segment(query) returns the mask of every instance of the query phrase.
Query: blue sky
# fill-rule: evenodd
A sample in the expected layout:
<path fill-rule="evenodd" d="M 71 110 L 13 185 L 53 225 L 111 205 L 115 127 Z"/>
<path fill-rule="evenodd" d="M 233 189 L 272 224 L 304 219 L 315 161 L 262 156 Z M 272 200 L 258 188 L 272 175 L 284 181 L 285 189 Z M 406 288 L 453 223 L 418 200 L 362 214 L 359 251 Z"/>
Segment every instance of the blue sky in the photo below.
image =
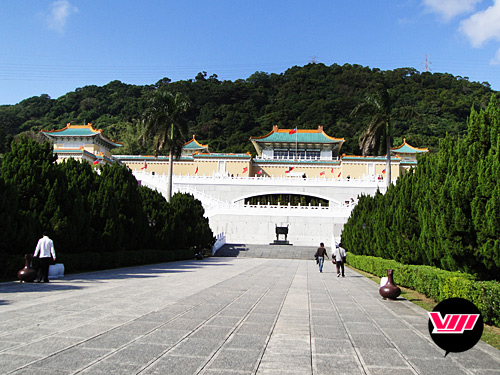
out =
<path fill-rule="evenodd" d="M 198 72 L 205 71 L 210 75 L 215 74 L 222 80 L 246 79 L 255 72 L 281 73 L 295 65 L 302 66 L 314 60 L 328 65 L 350 63 L 386 70 L 402 67 L 412 67 L 423 72 L 426 53 L 432 72 L 445 72 L 468 78 L 472 81 L 489 82 L 494 90 L 500 90 L 500 0 L 359 0 L 355 1 L 237 0 L 150 0 L 144 1 L 122 0 L 17 0 L 2 2 L 0 6 L 0 104 L 14 104 L 29 97 L 47 94 L 53 99 L 87 85 L 104 85 L 113 80 L 139 85 L 152 84 L 166 76 L 174 81 L 194 78 Z"/>

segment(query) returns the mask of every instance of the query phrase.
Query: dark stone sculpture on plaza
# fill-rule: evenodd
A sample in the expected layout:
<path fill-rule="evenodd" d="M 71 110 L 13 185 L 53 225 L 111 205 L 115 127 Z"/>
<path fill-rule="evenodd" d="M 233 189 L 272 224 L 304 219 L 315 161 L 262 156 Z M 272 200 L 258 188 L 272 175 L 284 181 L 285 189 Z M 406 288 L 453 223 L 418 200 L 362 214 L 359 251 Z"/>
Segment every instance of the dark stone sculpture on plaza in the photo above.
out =
<path fill-rule="evenodd" d="M 395 272 L 391 269 L 387 269 L 387 278 L 388 280 L 386 284 L 382 286 L 379 290 L 380 295 L 385 299 L 389 298 L 390 299 L 397 299 L 397 298 L 401 293 L 401 289 L 394 283 L 393 278 L 393 272 Z"/>
<path fill-rule="evenodd" d="M 287 241 L 288 230 L 288 226 L 284 227 L 278 227 L 277 224 L 275 229 L 276 235 L 276 240 L 279 241 L 279 235 L 284 235 L 285 237 L 285 241 Z"/>
<path fill-rule="evenodd" d="M 275 224 L 275 226 L 276 240 L 270 245 L 290 245 L 289 241 L 287 240 L 288 230 L 288 225 L 286 226 L 277 226 L 277 224 Z M 281 235 L 284 235 L 284 240 L 280 240 L 279 236 Z"/>
<path fill-rule="evenodd" d="M 25 267 L 19 271 L 18 271 L 17 275 L 18 279 L 22 282 L 33 282 L 37 276 L 37 271 L 31 267 L 32 254 L 25 254 Z"/>

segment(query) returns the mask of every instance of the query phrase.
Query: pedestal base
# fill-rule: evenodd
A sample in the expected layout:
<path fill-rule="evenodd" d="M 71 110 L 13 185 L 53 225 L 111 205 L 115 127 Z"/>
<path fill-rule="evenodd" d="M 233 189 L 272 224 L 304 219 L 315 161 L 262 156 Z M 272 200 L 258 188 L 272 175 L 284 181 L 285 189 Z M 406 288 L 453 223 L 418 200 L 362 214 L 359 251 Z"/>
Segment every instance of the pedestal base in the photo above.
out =
<path fill-rule="evenodd" d="M 286 240 L 274 240 L 272 244 L 271 242 L 270 245 L 293 245 L 289 243 L 290 242 Z"/>

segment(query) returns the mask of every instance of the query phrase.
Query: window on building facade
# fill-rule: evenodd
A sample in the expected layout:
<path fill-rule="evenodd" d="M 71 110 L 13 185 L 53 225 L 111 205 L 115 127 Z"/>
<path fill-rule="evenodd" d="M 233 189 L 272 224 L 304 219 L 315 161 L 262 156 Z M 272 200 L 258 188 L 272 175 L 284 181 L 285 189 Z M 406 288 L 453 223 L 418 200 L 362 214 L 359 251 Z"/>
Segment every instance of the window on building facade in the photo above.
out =
<path fill-rule="evenodd" d="M 289 158 L 288 155 L 288 150 L 278 149 L 276 150 L 274 150 L 274 159 L 280 160 L 284 160 Z"/>
<path fill-rule="evenodd" d="M 273 159 L 278 160 L 296 160 L 294 159 L 303 160 L 320 160 L 320 150 L 311 150 L 297 149 L 299 150 L 291 149 L 275 149 L 273 155 Z"/>
<path fill-rule="evenodd" d="M 306 150 L 306 159 L 309 160 L 319 160 L 320 158 L 320 150 Z"/>

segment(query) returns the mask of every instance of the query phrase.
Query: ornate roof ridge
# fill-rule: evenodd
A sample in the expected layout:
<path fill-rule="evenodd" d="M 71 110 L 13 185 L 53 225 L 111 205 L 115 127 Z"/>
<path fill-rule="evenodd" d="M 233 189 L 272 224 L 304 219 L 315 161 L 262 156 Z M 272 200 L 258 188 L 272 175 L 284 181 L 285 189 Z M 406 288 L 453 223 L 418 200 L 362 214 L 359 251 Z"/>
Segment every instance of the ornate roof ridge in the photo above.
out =
<path fill-rule="evenodd" d="M 400 149 L 405 146 L 406 146 L 416 151 L 424 152 L 428 152 L 430 150 L 427 148 L 419 148 L 412 146 L 406 142 L 406 138 L 403 139 L 403 144 L 397 147 L 391 148 L 391 151 L 395 151 Z"/>
<path fill-rule="evenodd" d="M 94 128 L 92 123 L 88 123 L 87 125 L 71 125 L 71 123 L 67 123 L 67 124 L 64 128 L 60 129 L 47 130 L 43 129 L 39 132 L 51 133 L 55 133 L 62 132 L 69 129 L 70 128 L 75 128 L 82 129 L 86 128 L 93 132 L 94 133 L 101 133 L 102 135 L 102 129 L 96 129 Z"/>
<path fill-rule="evenodd" d="M 60 129 L 47 130 L 43 129 L 39 132 L 42 133 L 50 133 L 47 135 L 57 135 L 54 133 L 60 133 L 67 130 L 74 129 L 88 129 L 88 130 L 96 135 L 100 135 L 103 139 L 114 145 L 115 147 L 119 147 L 123 146 L 123 143 L 115 141 L 105 136 L 102 129 L 96 129 L 94 128 L 92 123 L 90 123 L 86 125 L 71 125 L 71 123 L 67 123 L 67 124 L 64 128 Z"/>
<path fill-rule="evenodd" d="M 208 148 L 208 144 L 204 145 L 200 144 L 195 138 L 195 134 L 193 134 L 193 138 L 189 141 L 183 144 L 185 145 L 182 146 L 187 146 L 189 144 L 193 142 L 198 146 L 201 148 Z"/>
<path fill-rule="evenodd" d="M 292 131 L 297 133 L 308 134 L 313 134 L 317 133 L 321 134 L 326 138 L 335 141 L 340 141 L 344 142 L 346 138 L 337 138 L 330 136 L 324 132 L 323 127 L 322 125 L 318 126 L 318 129 L 297 129 L 299 128 L 291 129 L 279 129 L 277 125 L 274 125 L 272 131 L 267 134 L 263 136 L 252 136 L 251 135 L 250 140 L 255 140 L 264 139 L 270 136 L 274 133 L 289 133 L 289 135 Z"/>

